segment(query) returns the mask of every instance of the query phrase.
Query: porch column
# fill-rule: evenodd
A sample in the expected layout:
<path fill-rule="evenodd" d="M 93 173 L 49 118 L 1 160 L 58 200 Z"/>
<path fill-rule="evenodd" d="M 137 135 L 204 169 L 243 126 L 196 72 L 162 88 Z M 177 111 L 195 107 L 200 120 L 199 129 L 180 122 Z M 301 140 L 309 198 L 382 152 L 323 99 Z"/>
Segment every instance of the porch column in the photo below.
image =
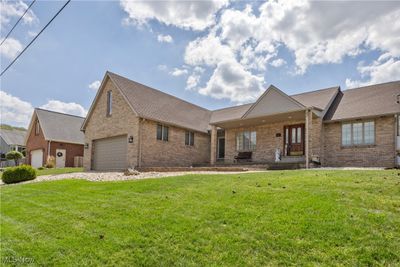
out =
<path fill-rule="evenodd" d="M 216 157 L 217 139 L 217 127 L 214 125 L 212 125 L 211 128 L 211 151 L 210 164 L 213 165 L 216 163 Z"/>
<path fill-rule="evenodd" d="M 305 151 L 306 169 L 310 168 L 309 167 L 309 134 L 310 136 L 309 131 L 310 127 L 309 126 L 310 122 L 309 117 L 309 111 L 308 107 L 305 111 Z"/>

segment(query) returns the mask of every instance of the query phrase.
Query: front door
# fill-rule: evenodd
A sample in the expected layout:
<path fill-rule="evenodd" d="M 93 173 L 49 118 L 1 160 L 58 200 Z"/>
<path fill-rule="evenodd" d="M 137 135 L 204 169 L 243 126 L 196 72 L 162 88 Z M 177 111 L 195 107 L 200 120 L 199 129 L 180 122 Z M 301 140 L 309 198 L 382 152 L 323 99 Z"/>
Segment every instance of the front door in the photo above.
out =
<path fill-rule="evenodd" d="M 218 159 L 224 159 L 225 155 L 225 138 L 221 138 L 223 137 L 219 138 L 218 139 Z"/>
<path fill-rule="evenodd" d="M 56 149 L 56 167 L 59 168 L 63 168 L 65 167 L 66 155 L 66 150 L 64 149 Z"/>
<path fill-rule="evenodd" d="M 284 135 L 285 154 L 291 156 L 299 156 L 304 155 L 304 143 L 305 137 L 304 139 L 305 134 L 304 133 L 305 125 L 303 124 L 297 124 L 295 125 L 289 125 L 284 127 L 284 129 L 285 137 Z"/>

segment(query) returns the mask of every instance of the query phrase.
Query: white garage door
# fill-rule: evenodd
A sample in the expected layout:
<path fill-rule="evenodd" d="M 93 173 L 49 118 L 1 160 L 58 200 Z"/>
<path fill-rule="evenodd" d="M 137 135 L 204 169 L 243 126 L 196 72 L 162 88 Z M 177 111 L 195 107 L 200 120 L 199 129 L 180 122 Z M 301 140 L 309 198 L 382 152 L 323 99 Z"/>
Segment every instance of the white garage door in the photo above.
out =
<path fill-rule="evenodd" d="M 40 148 L 39 150 L 35 150 L 31 151 L 31 166 L 35 168 L 42 167 L 43 165 L 43 152 Z"/>
<path fill-rule="evenodd" d="M 93 170 L 103 171 L 106 170 L 122 170 L 126 169 L 127 165 L 127 136 L 117 136 L 119 137 L 114 137 L 102 139 L 94 140 L 93 145 L 93 151 L 94 149 L 93 158 Z"/>

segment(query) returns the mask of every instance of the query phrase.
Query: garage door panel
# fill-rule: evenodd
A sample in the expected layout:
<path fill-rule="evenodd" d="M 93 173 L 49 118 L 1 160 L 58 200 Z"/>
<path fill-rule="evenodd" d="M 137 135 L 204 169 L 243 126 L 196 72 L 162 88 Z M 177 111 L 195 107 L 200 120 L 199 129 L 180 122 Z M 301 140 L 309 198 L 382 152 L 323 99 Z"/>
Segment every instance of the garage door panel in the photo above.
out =
<path fill-rule="evenodd" d="M 40 149 L 36 150 L 31 151 L 31 166 L 35 168 L 38 168 L 43 166 L 43 151 Z"/>
<path fill-rule="evenodd" d="M 127 136 L 120 136 L 116 137 L 94 140 L 93 143 L 93 170 L 122 170 L 126 169 L 127 157 Z"/>

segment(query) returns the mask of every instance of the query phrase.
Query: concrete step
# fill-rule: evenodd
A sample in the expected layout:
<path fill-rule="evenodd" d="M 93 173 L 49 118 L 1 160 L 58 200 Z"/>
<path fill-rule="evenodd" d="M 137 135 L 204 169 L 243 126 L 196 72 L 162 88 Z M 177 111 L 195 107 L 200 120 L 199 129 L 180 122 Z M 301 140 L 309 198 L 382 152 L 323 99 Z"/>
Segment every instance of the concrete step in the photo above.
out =
<path fill-rule="evenodd" d="M 281 159 L 282 160 L 278 163 L 305 163 L 305 156 L 283 156 Z"/>
<path fill-rule="evenodd" d="M 282 162 L 278 162 L 280 163 L 272 163 L 268 165 L 267 170 L 291 170 L 303 168 L 302 167 L 300 163 Z"/>

